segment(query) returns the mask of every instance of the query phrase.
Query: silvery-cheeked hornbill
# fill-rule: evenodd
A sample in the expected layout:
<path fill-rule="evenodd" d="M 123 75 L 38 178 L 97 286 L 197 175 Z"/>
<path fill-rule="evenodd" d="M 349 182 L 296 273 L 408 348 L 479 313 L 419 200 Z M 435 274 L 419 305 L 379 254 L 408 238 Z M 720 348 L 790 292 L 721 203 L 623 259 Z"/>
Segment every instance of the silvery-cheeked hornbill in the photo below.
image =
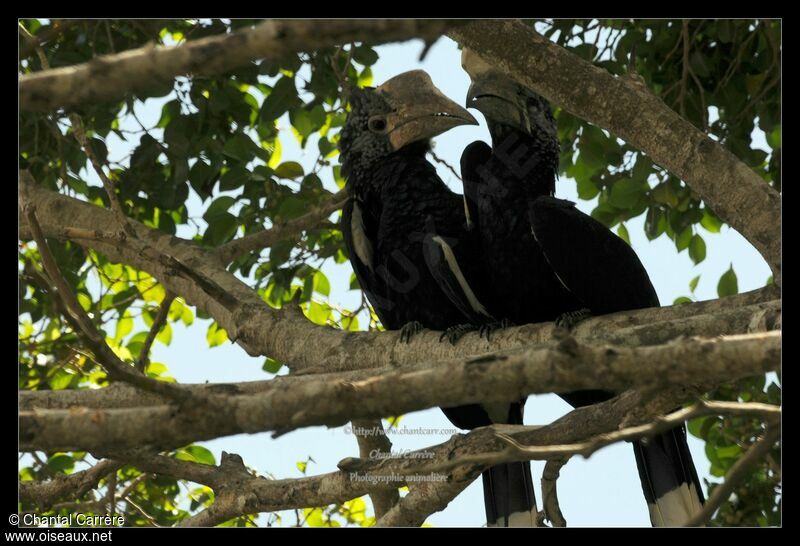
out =
<path fill-rule="evenodd" d="M 659 301 L 646 271 L 631 247 L 596 220 L 575 208 L 574 203 L 553 197 L 559 158 L 559 147 L 556 123 L 546 100 L 489 65 L 468 49 L 464 49 L 461 63 L 472 79 L 466 104 L 482 112 L 487 121 L 492 140 L 491 149 L 485 142 L 474 142 L 465 149 L 461 161 L 462 176 L 473 228 L 480 233 L 491 279 L 490 311 L 495 317 L 521 324 L 556 320 L 568 325 L 589 313 L 598 315 L 619 311 L 659 306 Z M 653 526 L 681 525 L 702 508 L 702 489 L 688 449 L 685 427 L 681 426 L 643 442 L 634 442 L 635 457 Z M 597 403 L 611 398 L 613 393 L 595 390 L 559 394 L 574 407 Z"/>
<path fill-rule="evenodd" d="M 398 75 L 377 88 L 353 89 L 350 95 L 351 110 L 343 128 L 340 141 L 342 173 L 346 179 L 349 198 L 343 209 L 342 228 L 346 248 L 359 283 L 385 328 L 400 331 L 405 340 L 422 327 L 459 333 L 458 325 L 466 323 L 480 324 L 495 321 L 485 307 L 487 285 L 477 231 L 467 229 L 463 197 L 449 190 L 425 157 L 432 137 L 458 125 L 477 123 L 468 111 L 443 95 L 424 71 L 416 70 Z M 506 525 L 511 514 L 524 513 L 530 525 L 533 490 L 529 464 L 525 462 L 494 467 L 483 473 L 484 491 L 489 512 L 489 524 Z M 522 424 L 522 404 L 517 402 L 488 405 L 472 405 L 442 409 L 455 426 L 469 429 L 494 423 Z"/>

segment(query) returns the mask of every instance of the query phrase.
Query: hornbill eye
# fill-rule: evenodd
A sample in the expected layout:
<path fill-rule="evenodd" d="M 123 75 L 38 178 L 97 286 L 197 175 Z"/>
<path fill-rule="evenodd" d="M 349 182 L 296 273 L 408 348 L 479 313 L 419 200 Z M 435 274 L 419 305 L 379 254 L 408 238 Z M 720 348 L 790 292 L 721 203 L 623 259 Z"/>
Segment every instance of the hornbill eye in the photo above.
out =
<path fill-rule="evenodd" d="M 386 130 L 387 125 L 385 117 L 380 116 L 375 116 L 370 118 L 368 122 L 368 126 L 369 130 L 373 132 L 382 133 Z"/>

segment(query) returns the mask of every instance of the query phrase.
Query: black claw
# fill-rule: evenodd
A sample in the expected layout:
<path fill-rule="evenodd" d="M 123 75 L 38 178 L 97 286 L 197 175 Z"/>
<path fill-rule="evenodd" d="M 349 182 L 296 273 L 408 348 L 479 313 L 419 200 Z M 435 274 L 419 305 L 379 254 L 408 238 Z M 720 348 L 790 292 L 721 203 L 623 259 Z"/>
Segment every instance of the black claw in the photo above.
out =
<path fill-rule="evenodd" d="M 400 341 L 402 342 L 409 343 L 412 336 L 424 329 L 424 326 L 420 322 L 416 321 L 412 321 L 405 324 L 400 330 Z"/>
<path fill-rule="evenodd" d="M 471 324 L 461 324 L 447 328 L 441 335 L 439 341 L 442 341 L 446 338 L 452 346 L 463 336 L 468 333 L 480 329 L 476 326 Z"/>
<path fill-rule="evenodd" d="M 576 326 L 579 323 L 592 315 L 590 310 L 587 308 L 583 308 L 578 310 L 564 313 L 555 319 L 555 325 L 569 330 Z"/>
<path fill-rule="evenodd" d="M 491 341 L 491 336 L 495 331 L 504 329 L 514 325 L 514 323 L 508 319 L 505 318 L 499 321 L 481 325 L 479 332 L 479 337 L 486 337 L 487 341 Z"/>

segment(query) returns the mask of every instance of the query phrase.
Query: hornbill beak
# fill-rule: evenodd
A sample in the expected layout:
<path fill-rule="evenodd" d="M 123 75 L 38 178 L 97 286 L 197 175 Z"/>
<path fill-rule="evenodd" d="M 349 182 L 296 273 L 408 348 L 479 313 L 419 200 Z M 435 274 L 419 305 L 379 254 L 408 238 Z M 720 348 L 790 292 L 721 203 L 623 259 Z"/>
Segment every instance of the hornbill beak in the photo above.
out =
<path fill-rule="evenodd" d="M 525 127 L 525 114 L 526 106 L 524 98 L 519 92 L 521 87 L 518 83 L 487 63 L 471 50 L 465 47 L 462 51 L 462 66 L 469 75 L 472 81 L 467 94 L 466 106 L 481 111 L 487 119 L 499 123 L 516 127 Z"/>
<path fill-rule="evenodd" d="M 478 125 L 477 120 L 464 108 L 444 95 L 440 90 L 435 87 L 429 75 L 421 70 L 413 70 L 395 76 L 376 89 L 394 109 L 386 117 L 386 130 L 393 149 L 398 150 L 413 142 L 429 139 L 459 125 Z"/>

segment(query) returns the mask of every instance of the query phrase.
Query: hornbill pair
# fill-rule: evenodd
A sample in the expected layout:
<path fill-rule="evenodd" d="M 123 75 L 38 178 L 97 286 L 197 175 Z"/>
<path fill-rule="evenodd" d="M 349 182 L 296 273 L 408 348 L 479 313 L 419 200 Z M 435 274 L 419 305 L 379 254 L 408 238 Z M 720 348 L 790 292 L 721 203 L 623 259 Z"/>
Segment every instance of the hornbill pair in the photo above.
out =
<path fill-rule="evenodd" d="M 400 74 L 377 88 L 351 90 L 351 109 L 340 137 L 342 169 L 350 197 L 343 209 L 342 228 L 346 247 L 357 278 L 385 329 L 400 330 L 405 341 L 422 328 L 442 330 L 452 343 L 469 330 L 481 328 L 486 333 L 511 323 L 556 321 L 569 326 L 584 316 L 660 305 L 654 289 L 634 250 L 601 224 L 576 209 L 573 203 L 553 197 L 559 154 L 556 124 L 547 101 L 487 64 L 465 48 L 461 61 L 472 80 L 466 103 L 485 114 L 493 146 L 478 141 L 466 146 L 461 159 L 464 196 L 451 192 L 425 158 L 431 138 L 461 124 L 478 124 L 469 112 L 443 95 L 421 69 Z M 634 444 L 636 462 L 654 526 L 679 525 L 700 509 L 703 494 L 689 453 L 684 426 Z M 488 524 L 502 526 L 536 526 L 534 490 L 528 461 L 493 466 L 482 474 Z M 522 424 L 524 400 L 498 404 L 473 404 L 442 410 L 453 424 L 466 430 L 495 423 Z M 613 394 L 599 390 L 559 394 L 574 407 L 606 401 Z"/>

